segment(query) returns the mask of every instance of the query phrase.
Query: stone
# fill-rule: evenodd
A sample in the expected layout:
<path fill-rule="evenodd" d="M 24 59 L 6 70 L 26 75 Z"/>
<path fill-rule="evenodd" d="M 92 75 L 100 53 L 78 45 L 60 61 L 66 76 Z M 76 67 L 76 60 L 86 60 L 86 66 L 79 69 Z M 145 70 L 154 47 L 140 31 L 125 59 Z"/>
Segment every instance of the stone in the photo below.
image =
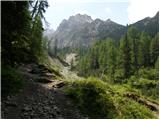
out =
<path fill-rule="evenodd" d="M 6 101 L 5 104 L 6 106 L 17 107 L 17 104 L 15 103 L 10 102 Z"/>
<path fill-rule="evenodd" d="M 26 106 L 21 110 L 24 111 L 32 111 L 32 108 L 28 106 Z"/>
<path fill-rule="evenodd" d="M 48 111 L 52 110 L 51 109 L 50 107 L 46 106 L 43 108 Z"/>
<path fill-rule="evenodd" d="M 57 110 L 59 108 L 56 106 L 54 106 L 54 110 Z"/>
<path fill-rule="evenodd" d="M 61 82 L 57 84 L 57 88 L 63 87 L 65 84 L 64 82 Z"/>

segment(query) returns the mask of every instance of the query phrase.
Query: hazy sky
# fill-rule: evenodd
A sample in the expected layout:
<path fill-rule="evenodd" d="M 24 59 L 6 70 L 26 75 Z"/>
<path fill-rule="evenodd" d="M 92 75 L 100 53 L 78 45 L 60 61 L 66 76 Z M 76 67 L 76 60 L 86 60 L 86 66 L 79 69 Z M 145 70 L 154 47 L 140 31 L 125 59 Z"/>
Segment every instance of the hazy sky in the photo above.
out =
<path fill-rule="evenodd" d="M 67 19 L 70 17 L 68 16 L 74 15 L 78 13 L 82 14 L 86 14 L 92 17 L 92 19 L 99 18 L 103 20 L 107 20 L 109 18 L 113 21 L 117 22 L 117 23 L 125 25 L 128 23 L 133 23 L 144 18 L 148 16 L 153 17 L 159 9 L 160 1 L 159 3 L 160 0 L 48 0 L 49 4 L 50 5 L 45 14 L 46 19 L 50 24 L 50 28 L 56 30 L 56 29 L 63 19 Z"/>

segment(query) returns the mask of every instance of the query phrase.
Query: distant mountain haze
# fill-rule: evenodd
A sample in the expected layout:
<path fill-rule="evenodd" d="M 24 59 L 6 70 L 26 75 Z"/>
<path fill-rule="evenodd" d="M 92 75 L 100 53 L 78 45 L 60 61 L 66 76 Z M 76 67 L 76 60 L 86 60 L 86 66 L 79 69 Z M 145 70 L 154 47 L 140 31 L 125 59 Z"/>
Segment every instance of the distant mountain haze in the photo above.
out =
<path fill-rule="evenodd" d="M 57 40 L 58 42 L 58 48 L 62 48 L 66 47 L 77 48 L 81 46 L 86 47 L 90 46 L 94 41 L 100 40 L 104 40 L 108 38 L 112 38 L 117 41 L 125 34 L 127 27 L 123 25 L 121 25 L 109 19 L 108 19 L 105 21 L 102 20 L 97 18 L 97 19 L 94 20 L 89 16 L 85 14 L 84 15 L 78 14 L 74 16 L 70 16 L 68 20 L 64 19 L 60 24 L 56 31 L 52 34 L 52 44 L 54 44 L 54 40 Z M 159 12 L 157 12 L 157 14 L 152 18 L 147 17 L 133 24 L 129 25 L 130 26 L 135 26 L 139 31 L 143 31 L 147 32 L 150 36 L 154 36 L 158 31 L 159 33 Z"/>

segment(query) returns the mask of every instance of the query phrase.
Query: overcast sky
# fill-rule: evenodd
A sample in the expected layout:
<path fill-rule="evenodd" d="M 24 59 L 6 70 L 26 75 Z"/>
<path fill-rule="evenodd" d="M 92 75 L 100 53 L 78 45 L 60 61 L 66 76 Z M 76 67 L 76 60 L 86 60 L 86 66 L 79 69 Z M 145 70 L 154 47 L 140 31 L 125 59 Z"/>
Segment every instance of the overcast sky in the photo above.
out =
<path fill-rule="evenodd" d="M 45 14 L 46 19 L 49 23 L 50 25 L 50 29 L 52 29 L 56 30 L 56 29 L 63 19 L 67 19 L 70 17 L 68 16 L 74 15 L 78 13 L 82 14 L 86 14 L 92 17 L 92 19 L 99 18 L 103 20 L 107 20 L 109 18 L 113 21 L 118 22 L 116 23 L 122 24 L 124 25 L 133 23 L 144 18 L 148 16 L 151 17 L 153 17 L 159 9 L 160 1 L 159 3 L 160 0 L 48 0 L 49 4 L 49 8 L 47 10 Z"/>

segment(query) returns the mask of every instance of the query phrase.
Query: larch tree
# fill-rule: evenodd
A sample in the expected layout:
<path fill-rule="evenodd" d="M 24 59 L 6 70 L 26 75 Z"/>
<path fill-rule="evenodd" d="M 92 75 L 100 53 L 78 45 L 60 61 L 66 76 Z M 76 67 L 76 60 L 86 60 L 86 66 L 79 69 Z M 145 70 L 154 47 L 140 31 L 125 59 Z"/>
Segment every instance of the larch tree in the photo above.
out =
<path fill-rule="evenodd" d="M 138 57 L 139 43 L 139 34 L 138 30 L 134 27 L 130 27 L 127 32 L 128 36 L 129 41 L 130 39 L 131 45 L 131 57 L 132 69 L 133 73 L 137 73 L 136 74 L 138 73 L 138 68 L 139 70 L 138 65 L 138 59 L 139 55 Z"/>
<path fill-rule="evenodd" d="M 131 74 L 131 51 L 130 44 L 127 34 L 125 34 L 125 36 L 121 39 L 120 44 L 120 68 L 121 68 L 123 72 L 123 76 L 124 78 L 128 78 Z"/>
<path fill-rule="evenodd" d="M 157 59 L 159 55 L 159 35 L 158 32 L 152 40 L 150 46 L 150 51 L 151 61 L 151 65 L 154 66 L 154 64 L 155 64 Z"/>

